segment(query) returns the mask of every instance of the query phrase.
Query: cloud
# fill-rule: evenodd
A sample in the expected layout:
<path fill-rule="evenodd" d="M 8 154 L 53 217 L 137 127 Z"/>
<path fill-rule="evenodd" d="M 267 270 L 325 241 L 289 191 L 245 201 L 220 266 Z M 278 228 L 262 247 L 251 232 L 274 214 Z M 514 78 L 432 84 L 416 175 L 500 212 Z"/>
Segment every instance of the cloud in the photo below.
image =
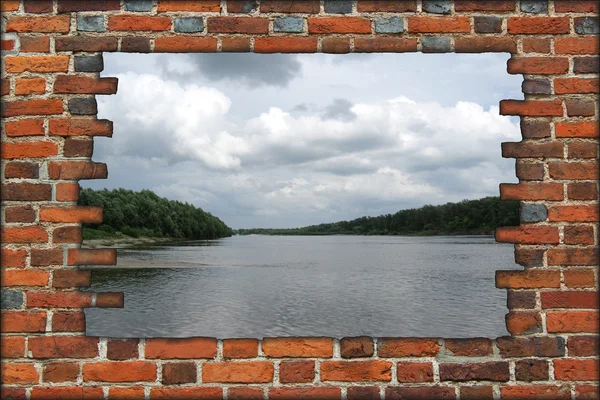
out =
<path fill-rule="evenodd" d="M 351 121 L 356 118 L 356 114 L 351 110 L 352 106 L 351 102 L 345 99 L 336 99 L 323 110 L 322 116 L 326 119 L 335 119 L 343 121 Z"/>
<path fill-rule="evenodd" d="M 163 70 L 164 76 L 181 81 L 189 81 L 199 74 L 213 82 L 226 81 L 240 83 L 252 88 L 268 85 L 279 87 L 286 87 L 291 80 L 301 76 L 302 66 L 296 55 L 276 54 L 230 53 L 200 54 L 188 54 L 181 58 L 161 58 L 160 64 Z"/>

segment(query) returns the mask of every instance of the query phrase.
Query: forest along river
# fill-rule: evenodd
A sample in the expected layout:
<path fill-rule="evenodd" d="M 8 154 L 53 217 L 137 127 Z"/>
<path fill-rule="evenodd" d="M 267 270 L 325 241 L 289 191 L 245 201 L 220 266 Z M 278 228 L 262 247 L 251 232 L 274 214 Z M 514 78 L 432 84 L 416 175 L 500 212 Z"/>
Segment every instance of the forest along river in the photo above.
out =
<path fill-rule="evenodd" d="M 177 337 L 206 336 L 219 338 L 281 336 L 374 336 L 495 337 L 505 335 L 506 289 L 495 289 L 495 269 L 522 269 L 514 262 L 513 245 L 497 244 L 492 237 L 469 236 L 433 237 L 366 236 L 236 236 L 220 240 L 187 242 L 130 249 L 119 249 L 119 267 L 94 269 L 92 291 L 121 291 L 125 293 L 125 309 L 86 309 L 87 335 L 117 337 Z"/>

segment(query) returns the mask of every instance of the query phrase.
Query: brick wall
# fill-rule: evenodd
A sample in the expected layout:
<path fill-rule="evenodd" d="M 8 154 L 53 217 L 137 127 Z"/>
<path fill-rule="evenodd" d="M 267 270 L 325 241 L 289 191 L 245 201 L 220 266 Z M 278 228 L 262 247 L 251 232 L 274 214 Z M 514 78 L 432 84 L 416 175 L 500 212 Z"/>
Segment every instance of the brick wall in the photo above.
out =
<path fill-rule="evenodd" d="M 598 124 L 598 5 L 596 1 L 420 1 L 231 1 L 80 1 L 1 1 L 2 11 L 2 335 L 2 398 L 122 398 L 126 396 L 158 398 L 387 398 L 595 398 L 598 381 Z M 327 52 L 509 52 L 508 73 L 523 74 L 525 100 L 502 100 L 501 114 L 521 116 L 522 142 L 502 144 L 503 157 L 515 158 L 519 183 L 500 186 L 501 198 L 521 200 L 521 226 L 499 229 L 495 237 L 501 242 L 515 243 L 515 260 L 525 268 L 520 271 L 496 271 L 497 287 L 508 291 L 506 324 L 511 336 L 494 339 L 382 338 L 280 338 L 223 340 L 211 338 L 119 340 L 85 336 L 84 307 L 123 307 L 123 294 L 82 292 L 77 289 L 90 285 L 90 272 L 79 266 L 116 263 L 114 250 L 80 250 L 82 222 L 101 222 L 102 209 L 76 206 L 80 179 L 107 178 L 107 165 L 91 161 L 94 136 L 112 136 L 112 122 L 96 119 L 96 96 L 117 92 L 116 78 L 99 78 L 103 52 L 130 52 Z"/>

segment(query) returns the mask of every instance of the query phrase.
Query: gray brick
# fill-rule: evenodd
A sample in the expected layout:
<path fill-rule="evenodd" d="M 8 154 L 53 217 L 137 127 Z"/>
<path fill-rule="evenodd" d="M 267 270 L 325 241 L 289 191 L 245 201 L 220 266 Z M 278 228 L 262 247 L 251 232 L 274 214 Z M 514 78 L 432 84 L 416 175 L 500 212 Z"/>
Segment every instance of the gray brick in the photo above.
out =
<path fill-rule="evenodd" d="M 392 17 L 390 18 L 380 18 L 375 20 L 375 29 L 377 33 L 400 33 L 404 31 L 404 26 L 402 17 Z"/>
<path fill-rule="evenodd" d="M 478 17 L 474 17 L 474 26 L 475 32 L 480 33 L 498 33 L 502 31 L 502 18 L 498 17 L 482 17 L 476 16 Z"/>
<path fill-rule="evenodd" d="M 204 23 L 202 18 L 190 17 L 184 18 L 175 18 L 174 27 L 176 32 L 189 33 L 202 32 L 204 29 Z"/>
<path fill-rule="evenodd" d="M 526 204 L 521 206 L 520 211 L 520 218 L 521 222 L 538 222 L 546 220 L 547 216 L 547 209 L 545 205 L 541 204 Z"/>
<path fill-rule="evenodd" d="M 341 14 L 347 14 L 352 13 L 352 1 L 348 0 L 325 0 L 324 5 L 324 9 L 326 13 Z"/>
<path fill-rule="evenodd" d="M 451 11 L 451 0 L 424 0 L 422 4 L 422 8 L 424 12 L 439 14 L 449 14 Z"/>
<path fill-rule="evenodd" d="M 75 60 L 74 64 L 76 72 L 101 72 L 104 68 L 102 55 L 98 55 L 94 56 L 75 56 Z"/>
<path fill-rule="evenodd" d="M 548 0 L 521 0 L 520 5 L 520 10 L 525 13 L 544 14 L 548 14 Z"/>
<path fill-rule="evenodd" d="M 298 33 L 303 31 L 304 19 L 299 17 L 284 17 L 280 18 L 277 18 L 274 22 L 273 28 L 275 32 L 283 32 Z"/>
<path fill-rule="evenodd" d="M 599 34 L 600 32 L 599 23 L 600 19 L 597 17 L 580 17 L 575 19 L 575 29 L 576 33 L 581 34 Z"/>
<path fill-rule="evenodd" d="M 153 4 L 153 0 L 125 0 L 125 11 L 143 12 L 152 11 Z"/>
<path fill-rule="evenodd" d="M 522 92 L 529 94 L 551 94 L 551 87 L 549 79 L 537 79 L 535 80 L 527 80 L 523 81 L 522 86 Z"/>
<path fill-rule="evenodd" d="M 448 37 L 421 37 L 422 48 L 422 52 L 437 53 L 450 52 L 451 44 L 451 39 Z"/>
<path fill-rule="evenodd" d="M 68 107 L 71 114 L 78 115 L 93 115 L 97 114 L 97 103 L 95 98 L 73 98 L 68 100 Z"/>
<path fill-rule="evenodd" d="M 94 16 L 78 15 L 77 18 L 77 31 L 98 32 L 105 32 L 104 21 L 104 16 Z"/>
<path fill-rule="evenodd" d="M 14 290 L 2 289 L 0 292 L 0 301 L 2 309 L 11 309 L 22 308 L 24 301 L 24 296 L 22 291 Z"/>

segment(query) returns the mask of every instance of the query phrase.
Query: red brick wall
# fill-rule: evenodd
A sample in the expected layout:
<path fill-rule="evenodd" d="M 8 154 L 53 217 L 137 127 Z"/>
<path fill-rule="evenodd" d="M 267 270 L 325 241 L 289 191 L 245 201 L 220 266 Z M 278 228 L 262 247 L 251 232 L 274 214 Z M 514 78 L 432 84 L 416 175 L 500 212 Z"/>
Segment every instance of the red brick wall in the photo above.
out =
<path fill-rule="evenodd" d="M 228 398 L 413 398 L 594 398 L 598 380 L 598 126 L 598 5 L 596 1 L 337 1 L 174 1 L 158 0 L 146 11 L 139 1 L 134 12 L 130 1 L 18 1 L 2 0 L 2 287 L 2 397 L 57 398 L 187 397 Z M 519 184 L 501 184 L 501 198 L 522 200 L 523 225 L 497 230 L 497 241 L 515 243 L 515 259 L 525 270 L 496 272 L 497 287 L 508 290 L 507 327 L 512 336 L 494 339 L 382 338 L 281 338 L 229 340 L 212 338 L 119 340 L 85 336 L 84 307 L 123 307 L 122 294 L 80 292 L 78 288 L 90 285 L 90 273 L 78 265 L 116 263 L 114 250 L 80 250 L 82 222 L 101 222 L 102 209 L 76 206 L 79 179 L 106 178 L 106 165 L 91 162 L 94 136 L 112 136 L 112 122 L 95 119 L 92 96 L 117 92 L 116 78 L 99 78 L 98 58 L 74 59 L 80 56 L 92 56 L 106 51 L 139 52 L 429 52 L 511 52 L 507 72 L 524 75 L 525 100 L 502 100 L 501 114 L 521 116 L 523 141 L 503 144 L 503 157 L 515 158 Z M 300 17 L 303 31 L 294 33 L 274 32 L 278 17 Z M 199 18 L 187 21 L 200 32 L 180 33 L 179 17 Z M 382 33 L 383 25 L 392 26 L 392 32 Z M 77 114 L 87 107 L 89 114 Z"/>

